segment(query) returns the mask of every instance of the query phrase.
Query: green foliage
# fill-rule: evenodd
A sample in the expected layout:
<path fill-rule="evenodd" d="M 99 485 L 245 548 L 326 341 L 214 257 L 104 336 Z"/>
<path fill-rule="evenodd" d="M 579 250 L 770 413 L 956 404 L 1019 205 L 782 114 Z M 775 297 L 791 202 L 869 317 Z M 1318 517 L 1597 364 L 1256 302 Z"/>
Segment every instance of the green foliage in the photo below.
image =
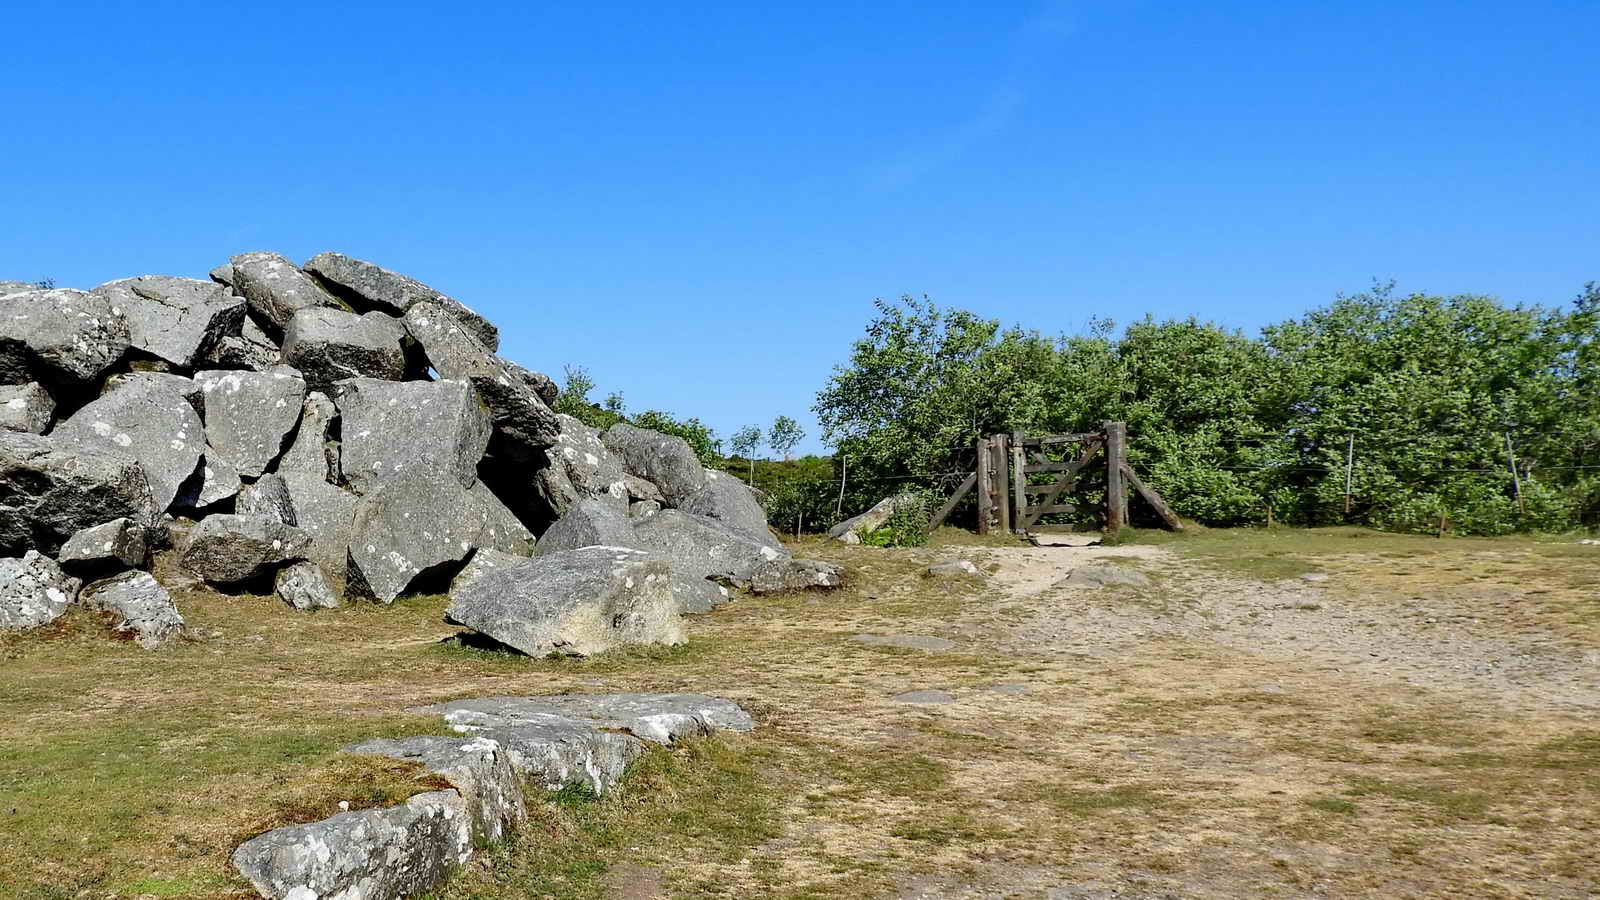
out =
<path fill-rule="evenodd" d="M 734 455 L 741 456 L 749 459 L 761 447 L 763 436 L 762 429 L 756 425 L 747 425 L 735 432 L 730 441 L 730 447 Z"/>
<path fill-rule="evenodd" d="M 50 290 L 56 288 L 56 283 L 55 279 L 47 277 L 35 283 L 36 287 L 41 290 Z"/>
<path fill-rule="evenodd" d="M 1486 297 L 1397 296 L 1387 284 L 1266 328 L 1258 339 L 1195 319 L 1158 322 L 1147 317 L 1118 332 L 1110 321 L 1094 321 L 1084 334 L 1054 338 L 913 298 L 877 303 L 878 315 L 818 396 L 815 408 L 827 439 L 852 460 L 851 476 L 865 485 L 905 476 L 944 491 L 973 465 L 972 445 L 980 436 L 1020 430 L 1034 433 L 1091 432 L 1110 419 L 1128 423 L 1130 464 L 1184 517 L 1215 526 L 1261 523 L 1269 506 L 1278 522 L 1302 524 L 1368 523 L 1410 532 L 1436 529 L 1442 512 L 1457 534 L 1494 534 L 1600 525 L 1600 287 L 1591 283 L 1569 309 L 1507 305 Z M 1508 433 L 1518 462 L 1523 502 L 1517 503 L 1507 454 Z M 1345 459 L 1354 436 L 1351 511 L 1345 513 Z"/>
<path fill-rule="evenodd" d="M 779 455 L 787 459 L 791 451 L 805 436 L 804 430 L 793 418 L 781 415 L 776 418 L 767 435 L 768 445 Z"/>
<path fill-rule="evenodd" d="M 861 535 L 862 543 L 871 546 L 887 547 L 892 546 L 911 547 L 922 546 L 927 543 L 927 526 L 938 503 L 938 497 L 930 490 L 912 487 L 904 490 L 896 496 L 894 509 L 883 526 Z"/>

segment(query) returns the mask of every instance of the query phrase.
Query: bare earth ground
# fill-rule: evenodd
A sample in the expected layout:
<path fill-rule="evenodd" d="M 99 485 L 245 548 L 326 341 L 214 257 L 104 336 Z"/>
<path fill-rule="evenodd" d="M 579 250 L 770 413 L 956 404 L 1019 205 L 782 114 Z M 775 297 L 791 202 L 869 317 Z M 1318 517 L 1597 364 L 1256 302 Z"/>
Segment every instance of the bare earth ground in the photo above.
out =
<path fill-rule="evenodd" d="M 111 642 L 82 617 L 47 635 L 0 639 L 0 843 L 9 849 L 0 897 L 250 896 L 225 862 L 237 840 L 272 826 L 328 815 L 339 800 L 377 806 L 416 789 L 416 773 L 338 755 L 342 742 L 437 727 L 403 710 L 454 696 L 582 690 L 694 690 L 745 702 L 762 725 L 754 734 L 714 739 L 647 758 L 616 796 L 555 796 L 516 841 L 487 853 L 441 891 L 441 897 L 1050 897 L 1057 898 L 1384 897 L 1600 897 L 1600 547 L 1528 540 L 1439 540 L 1332 531 L 1216 532 L 1117 547 L 976 543 L 948 534 L 921 551 L 848 548 L 807 541 L 797 551 L 846 563 L 852 583 L 838 593 L 745 599 L 691 623 L 688 646 L 579 660 L 529 660 L 442 644 L 439 597 L 299 617 L 264 597 L 179 596 L 185 615 L 222 636 L 154 655 Z M 1095 562 L 1135 568 L 1154 583 L 1138 589 L 1059 586 L 1072 569 Z M 921 576 L 930 561 L 971 558 L 986 576 L 938 581 Z M 948 649 L 913 649 L 858 641 L 858 634 L 947 639 Z"/>

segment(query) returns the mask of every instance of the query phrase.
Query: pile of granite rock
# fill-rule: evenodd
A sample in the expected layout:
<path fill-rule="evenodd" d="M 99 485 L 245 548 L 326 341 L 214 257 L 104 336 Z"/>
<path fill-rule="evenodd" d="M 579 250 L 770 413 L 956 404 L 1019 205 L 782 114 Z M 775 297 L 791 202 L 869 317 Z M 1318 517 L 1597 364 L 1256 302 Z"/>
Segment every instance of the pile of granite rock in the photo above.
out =
<path fill-rule="evenodd" d="M 0 281 L 0 630 L 46 626 L 75 604 L 104 612 L 111 626 L 150 648 L 185 634 L 185 621 L 167 589 L 176 578 L 230 592 L 275 592 L 290 607 L 305 611 L 358 598 L 387 604 L 405 593 L 449 591 L 447 619 L 528 654 L 589 654 L 619 643 L 681 641 L 680 613 L 704 612 L 728 600 L 730 588 L 764 592 L 838 586 L 840 572 L 828 564 L 793 558 L 772 535 L 757 497 L 735 477 L 706 469 L 684 440 L 620 423 L 601 433 L 552 410 L 558 388 L 549 378 L 502 358 L 496 326 L 453 298 L 404 275 L 337 253 L 322 253 L 300 266 L 272 252 L 238 254 L 203 280 L 151 275 L 114 281 L 86 291 Z M 151 564 L 163 552 L 175 565 Z"/>

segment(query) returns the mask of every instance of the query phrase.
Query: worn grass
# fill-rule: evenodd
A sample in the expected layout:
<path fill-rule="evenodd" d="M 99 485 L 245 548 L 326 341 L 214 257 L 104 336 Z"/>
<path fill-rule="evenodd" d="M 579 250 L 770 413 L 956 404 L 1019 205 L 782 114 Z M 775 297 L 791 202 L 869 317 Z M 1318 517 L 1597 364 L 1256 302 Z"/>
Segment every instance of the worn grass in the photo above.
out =
<path fill-rule="evenodd" d="M 1600 823 L 1600 736 L 1590 711 L 1520 708 L 1180 639 L 1152 639 L 1117 659 L 1034 651 L 1007 642 L 1008 628 L 1050 597 L 1006 596 L 982 579 L 926 580 L 927 563 L 959 554 L 990 570 L 1010 564 L 1009 543 L 940 536 L 921 551 L 844 548 L 807 540 L 799 551 L 846 563 L 850 583 L 836 594 L 749 598 L 691 622 L 686 646 L 625 651 L 585 660 L 532 660 L 448 643 L 439 596 L 298 615 L 265 597 L 189 592 L 177 598 L 188 620 L 220 636 L 153 654 L 108 638 L 97 620 L 77 613 L 42 634 L 0 637 L 0 843 L 8 850 L 0 897 L 250 897 L 226 859 L 239 840 L 274 826 L 395 800 L 434 785 L 409 766 L 336 752 L 357 739 L 442 730 L 408 708 L 463 696 L 571 691 L 688 690 L 731 697 L 751 708 L 761 728 L 651 753 L 606 798 L 565 791 L 536 804 L 530 827 L 476 859 L 438 897 L 864 897 L 944 885 L 1026 897 L 1063 884 L 1195 896 L 1583 897 L 1600 889 L 1592 846 Z M 1577 647 L 1596 647 L 1595 549 L 1533 540 L 1484 541 L 1277 530 L 1129 537 L 1134 546 L 1153 539 L 1202 569 L 1266 581 L 1320 571 L 1378 603 L 1426 589 L 1455 591 L 1508 631 L 1544 630 Z M 944 653 L 865 645 L 851 639 L 860 632 L 941 635 L 958 643 Z M 954 693 L 953 705 L 895 704 L 895 694 L 931 687 Z M 1159 590 L 1182 592 L 1169 574 Z"/>

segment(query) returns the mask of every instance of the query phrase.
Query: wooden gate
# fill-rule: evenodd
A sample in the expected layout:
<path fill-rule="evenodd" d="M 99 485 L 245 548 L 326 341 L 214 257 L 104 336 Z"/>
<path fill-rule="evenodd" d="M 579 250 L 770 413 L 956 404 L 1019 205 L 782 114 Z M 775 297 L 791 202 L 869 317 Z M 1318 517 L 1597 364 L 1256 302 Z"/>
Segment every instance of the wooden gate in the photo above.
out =
<path fill-rule="evenodd" d="M 1078 512 L 1079 504 L 1064 499 L 1079 489 L 1080 476 L 1103 456 L 1106 503 L 1104 513 L 1105 530 L 1119 532 L 1128 519 L 1128 487 L 1138 492 L 1171 530 L 1182 530 L 1182 523 L 1157 493 L 1142 482 L 1126 462 L 1126 424 L 1119 422 L 1107 422 L 1099 432 L 1031 436 L 1018 432 L 978 439 L 976 471 L 970 473 L 930 522 L 929 531 L 943 522 L 969 491 L 977 490 L 978 532 L 983 535 L 998 527 L 1004 533 L 1025 533 L 1047 514 Z M 1055 476 L 1051 481 L 1035 484 L 1028 476 Z M 1066 459 L 1051 459 L 1051 451 L 1066 451 Z"/>

